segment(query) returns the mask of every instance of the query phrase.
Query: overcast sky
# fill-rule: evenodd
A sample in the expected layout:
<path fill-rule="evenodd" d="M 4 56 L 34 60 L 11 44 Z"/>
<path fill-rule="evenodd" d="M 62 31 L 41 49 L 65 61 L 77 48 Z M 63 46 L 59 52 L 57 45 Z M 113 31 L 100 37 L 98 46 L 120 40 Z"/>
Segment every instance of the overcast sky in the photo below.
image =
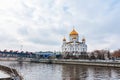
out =
<path fill-rule="evenodd" d="M 97 49 L 107 49 L 112 50 L 119 49 L 120 47 L 120 0 L 0 0 L 0 50 L 8 49 L 9 50 L 20 50 L 20 46 L 23 45 L 23 50 L 26 51 L 46 51 L 50 50 L 52 51 L 57 50 L 61 51 L 62 40 L 65 35 L 67 39 L 67 42 L 69 38 L 69 34 L 72 30 L 74 26 L 79 35 L 80 41 L 84 35 L 85 39 L 86 37 L 86 42 L 88 46 L 88 51 L 91 51 Z"/>

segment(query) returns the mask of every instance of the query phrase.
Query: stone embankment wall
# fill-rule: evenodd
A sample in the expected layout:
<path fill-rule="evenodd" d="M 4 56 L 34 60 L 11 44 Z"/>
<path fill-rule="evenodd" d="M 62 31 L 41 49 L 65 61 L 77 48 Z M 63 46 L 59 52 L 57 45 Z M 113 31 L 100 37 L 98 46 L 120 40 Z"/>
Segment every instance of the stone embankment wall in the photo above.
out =
<path fill-rule="evenodd" d="M 0 65 L 0 70 L 5 72 L 7 74 L 11 76 L 12 77 L 0 79 L 1 80 L 13 80 L 13 77 L 15 79 L 16 77 L 16 80 L 23 80 L 22 76 L 20 76 L 16 70 L 17 69 L 13 69 L 2 65 Z"/>
<path fill-rule="evenodd" d="M 108 61 L 102 60 L 104 61 L 100 60 L 102 61 L 98 60 L 100 61 L 96 60 L 91 60 L 93 61 L 87 60 L 77 60 L 63 59 L 58 59 L 60 60 L 56 59 L 42 59 L 35 61 L 34 59 L 33 62 L 47 63 L 60 64 L 75 64 L 80 65 L 93 66 L 98 66 L 111 67 L 120 67 L 120 62 L 114 61 Z"/>

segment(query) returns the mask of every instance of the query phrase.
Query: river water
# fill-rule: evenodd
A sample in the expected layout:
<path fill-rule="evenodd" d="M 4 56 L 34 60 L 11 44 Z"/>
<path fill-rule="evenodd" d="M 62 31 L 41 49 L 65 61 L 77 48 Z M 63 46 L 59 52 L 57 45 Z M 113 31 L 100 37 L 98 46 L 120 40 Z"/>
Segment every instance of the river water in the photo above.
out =
<path fill-rule="evenodd" d="M 17 70 L 24 78 L 24 80 L 120 80 L 120 68 L 103 67 L 87 66 L 74 65 L 70 65 L 54 64 L 49 64 L 39 63 L 35 63 L 23 62 L 25 63 L 17 62 L 12 62 L 8 61 L 8 62 L 1 61 L 0 64 L 1 64 L 17 69 Z"/>

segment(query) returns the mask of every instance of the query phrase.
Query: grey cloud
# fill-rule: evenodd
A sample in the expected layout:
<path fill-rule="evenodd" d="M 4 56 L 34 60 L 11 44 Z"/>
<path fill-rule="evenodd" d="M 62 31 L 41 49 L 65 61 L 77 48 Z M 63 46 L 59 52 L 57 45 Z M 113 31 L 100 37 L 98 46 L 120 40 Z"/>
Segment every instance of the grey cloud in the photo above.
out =
<path fill-rule="evenodd" d="M 55 34 L 54 33 L 43 33 L 41 32 L 41 33 L 39 32 L 39 34 L 37 34 L 36 36 L 33 36 L 33 37 L 32 36 L 29 36 L 27 39 L 29 41 L 36 44 L 42 44 L 42 45 L 44 44 L 44 45 L 59 45 L 60 43 L 56 37 L 54 37 Z M 52 34 L 54 34 L 53 37 Z M 56 34 L 56 35 L 58 35 Z"/>
<path fill-rule="evenodd" d="M 17 38 L 18 37 L 24 37 L 27 42 L 31 42 L 34 44 L 50 45 L 54 45 L 58 46 L 61 43 L 60 37 L 66 35 L 64 36 L 68 37 L 69 33 L 72 29 L 73 26 L 75 26 L 80 35 L 80 39 L 83 36 L 85 36 L 89 43 L 91 43 L 95 44 L 100 43 L 105 44 L 110 42 L 107 39 L 106 41 L 107 37 L 108 37 L 112 35 L 117 35 L 117 37 L 119 36 L 120 32 L 119 24 L 120 18 L 119 13 L 120 13 L 119 9 L 120 5 L 120 1 L 114 0 L 115 1 L 105 0 L 88 0 L 66 0 L 62 1 L 62 0 L 58 3 L 56 5 L 56 1 L 52 0 L 34 0 L 30 2 L 30 1 L 21 0 L 19 4 L 14 7 L 9 8 L 9 10 L 3 10 L 2 9 L 1 14 L 5 13 L 4 17 L 5 16 L 8 15 L 8 18 L 4 20 L 5 24 L 9 21 L 10 21 L 8 26 L 10 27 L 13 26 L 16 28 L 18 32 L 14 32 L 14 34 L 18 34 Z M 5 33 L 4 37 L 3 35 L 4 33 L 0 34 L 0 41 L 3 42 L 12 42 L 16 41 L 16 35 L 9 35 L 10 32 L 9 31 L 7 35 L 7 31 Z M 3 21 L 2 18 L 1 21 Z M 115 47 L 115 45 L 112 46 Z"/>
<path fill-rule="evenodd" d="M 66 28 L 62 28 L 64 27 L 60 28 L 51 28 L 51 32 L 57 35 L 65 35 L 66 33 Z"/>
<path fill-rule="evenodd" d="M 43 45 L 59 45 L 60 43 L 55 40 L 51 40 L 47 38 L 42 39 L 44 38 L 30 38 L 29 40 L 34 43 L 36 44 Z M 54 37 L 53 39 L 55 39 Z"/>
<path fill-rule="evenodd" d="M 0 35 L 0 42 L 3 43 L 12 43 L 17 42 L 17 39 L 13 36 L 8 33 L 4 32 L 1 32 Z"/>
<path fill-rule="evenodd" d="M 54 32 L 56 31 L 52 32 L 51 31 L 50 29 L 43 29 L 31 30 L 31 28 L 28 32 L 27 28 L 23 27 L 20 29 L 19 30 L 20 34 L 24 36 L 25 36 L 26 40 L 29 42 L 31 42 L 37 44 L 51 45 L 58 45 L 61 43 L 57 41 L 59 40 L 56 39 L 56 37 L 53 37 L 59 33 Z M 34 32 L 35 30 L 35 34 Z M 31 34 L 32 34 L 32 35 L 31 36 Z"/>
<path fill-rule="evenodd" d="M 27 27 L 21 27 L 18 29 L 18 33 L 24 36 L 27 36 L 29 33 Z"/>

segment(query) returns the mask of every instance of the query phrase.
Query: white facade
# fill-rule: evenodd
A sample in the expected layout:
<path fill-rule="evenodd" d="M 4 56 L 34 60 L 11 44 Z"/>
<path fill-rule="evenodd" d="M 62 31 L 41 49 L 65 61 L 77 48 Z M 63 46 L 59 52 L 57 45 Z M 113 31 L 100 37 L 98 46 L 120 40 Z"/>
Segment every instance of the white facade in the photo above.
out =
<path fill-rule="evenodd" d="M 75 56 L 83 54 L 82 53 L 83 51 L 83 53 L 87 52 L 87 46 L 85 40 L 85 39 L 84 37 L 80 43 L 79 40 L 79 36 L 77 32 L 76 32 L 74 28 L 73 30 L 69 35 L 69 41 L 67 42 L 65 38 L 63 39 L 62 50 L 63 55 L 75 55 Z"/>

